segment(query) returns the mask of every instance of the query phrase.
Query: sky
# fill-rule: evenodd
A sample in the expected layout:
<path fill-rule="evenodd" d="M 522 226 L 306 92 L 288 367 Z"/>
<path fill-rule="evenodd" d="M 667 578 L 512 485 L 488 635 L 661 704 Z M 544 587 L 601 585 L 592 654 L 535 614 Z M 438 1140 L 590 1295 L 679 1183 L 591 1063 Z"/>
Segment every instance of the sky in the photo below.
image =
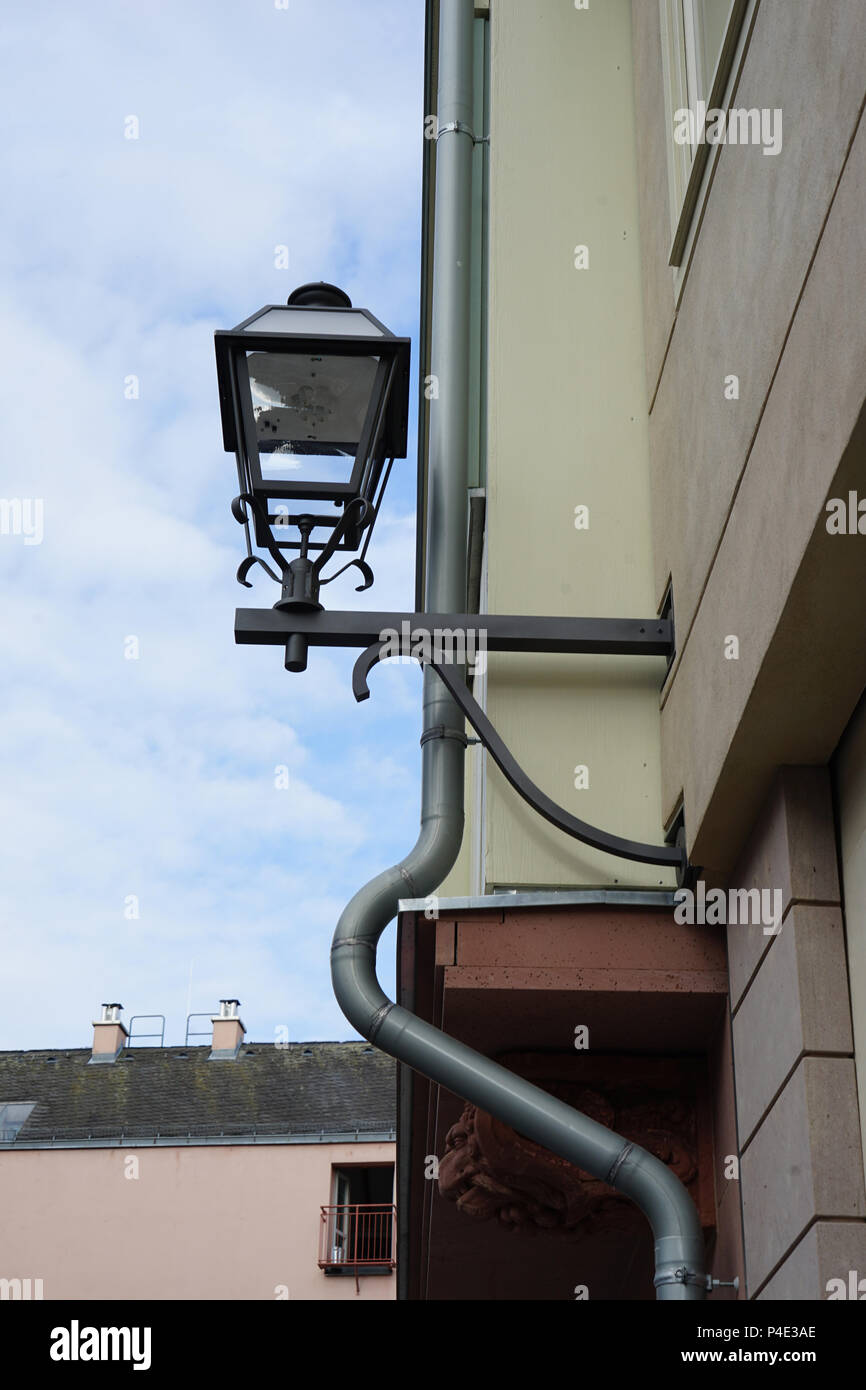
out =
<path fill-rule="evenodd" d="M 101 1002 L 122 1002 L 125 1015 L 165 1014 L 165 1043 L 183 1043 L 187 1012 L 213 1013 L 220 997 L 238 997 L 250 1040 L 355 1038 L 332 996 L 327 955 L 337 917 L 357 888 L 412 848 L 419 821 L 420 672 L 394 663 L 373 672 L 370 701 L 356 706 L 349 687 L 353 653 L 312 649 L 306 673 L 286 674 L 280 649 L 235 646 L 234 607 L 273 605 L 279 590 L 258 568 L 250 591 L 235 583 L 244 534 L 229 512 L 237 486 L 235 462 L 222 448 L 212 336 L 310 280 L 331 280 L 413 344 L 412 380 L 417 378 L 423 79 L 423 0 L 80 0 L 75 6 L 51 1 L 5 14 L 2 34 L 0 278 L 0 533 L 2 758 L 0 769 L 0 1049 L 88 1047 Z M 413 609 L 416 393 L 412 390 L 409 458 L 396 463 L 369 554 L 377 583 L 357 595 L 352 572 L 324 591 L 327 607 Z M 395 927 L 380 943 L 380 980 L 393 998 Z"/>

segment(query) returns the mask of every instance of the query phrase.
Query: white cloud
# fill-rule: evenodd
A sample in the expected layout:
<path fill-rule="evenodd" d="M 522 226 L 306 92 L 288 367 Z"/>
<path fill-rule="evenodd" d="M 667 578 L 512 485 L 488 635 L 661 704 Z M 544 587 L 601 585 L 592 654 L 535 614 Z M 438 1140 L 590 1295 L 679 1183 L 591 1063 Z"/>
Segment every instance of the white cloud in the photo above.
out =
<path fill-rule="evenodd" d="M 279 649 L 234 646 L 233 608 L 271 605 L 275 589 L 263 574 L 248 591 L 233 582 L 243 536 L 228 507 L 236 485 L 233 460 L 222 452 L 212 335 L 307 279 L 335 279 L 398 331 L 413 331 L 418 279 L 423 5 L 402 0 L 292 0 L 289 10 L 195 0 L 185 3 L 25 7 L 6 22 L 5 142 L 0 157 L 7 213 L 0 230 L 0 310 L 7 328 L 0 366 L 2 495 L 43 499 L 44 539 L 38 546 L 0 535 L 4 663 L 0 944 L 6 985 L 0 1047 L 86 1045 L 97 1002 L 120 997 L 129 1010 L 168 1013 L 170 1040 L 181 1038 L 193 961 L 193 1008 L 210 1009 L 222 993 L 238 994 L 252 1035 L 267 1039 L 284 1022 L 293 1036 L 350 1036 L 331 995 L 327 953 L 334 922 L 355 888 L 411 846 L 417 815 L 419 675 L 402 667 L 379 672 L 371 701 L 356 707 L 349 688 L 353 653 L 315 650 L 302 677 L 285 674 Z M 377 585 L 358 595 L 353 570 L 324 592 L 328 607 L 412 608 L 414 522 L 407 510 L 415 464 L 400 461 L 369 555 Z M 277 243 L 290 246 L 290 271 L 273 267 Z M 124 140 L 123 121 L 139 117 L 140 139 Z M 276 766 L 289 768 L 289 790 L 274 787 Z M 138 377 L 139 399 L 124 399 L 124 381 Z M 140 916 L 124 917 L 127 895 L 138 896 Z M 129 637 L 138 640 L 137 660 L 123 655 Z"/>

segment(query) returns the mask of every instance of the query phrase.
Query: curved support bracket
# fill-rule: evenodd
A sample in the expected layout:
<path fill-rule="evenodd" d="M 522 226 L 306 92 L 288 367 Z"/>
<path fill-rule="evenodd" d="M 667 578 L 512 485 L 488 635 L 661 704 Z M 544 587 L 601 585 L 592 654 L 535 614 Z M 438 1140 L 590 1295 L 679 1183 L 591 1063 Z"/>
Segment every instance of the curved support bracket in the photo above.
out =
<path fill-rule="evenodd" d="M 361 592 L 373 586 L 374 580 L 374 574 L 369 564 L 361 558 L 357 558 L 350 563 L 358 568 L 363 578 L 364 582 L 360 585 L 356 586 L 356 592 Z"/>
<path fill-rule="evenodd" d="M 259 564 L 275 582 L 281 582 L 280 577 L 262 558 L 256 555 L 249 555 L 241 561 L 236 574 L 237 581 L 245 587 L 251 588 L 253 587 L 246 577 L 254 565 Z"/>
<path fill-rule="evenodd" d="M 679 886 L 684 883 L 689 867 L 684 847 L 680 844 L 659 846 L 630 840 L 599 829 L 573 815 L 555 802 L 530 779 L 517 762 L 471 693 L 454 665 L 433 660 L 425 662 L 419 652 L 403 647 L 402 654 L 415 657 L 421 665 L 429 664 L 439 677 L 511 786 L 535 811 L 558 829 L 595 849 L 629 860 L 676 869 Z M 352 682 L 355 699 L 360 701 L 369 697 L 368 677 L 370 671 L 382 658 L 384 643 L 377 642 L 368 647 L 354 663 Z"/>
<path fill-rule="evenodd" d="M 455 669 L 446 664 L 430 661 L 431 665 L 444 684 L 507 780 L 524 800 L 539 814 L 559 829 L 593 848 L 630 860 L 673 868 L 679 871 L 683 865 L 683 852 L 678 846 L 656 846 L 630 840 L 599 829 L 577 818 L 556 803 L 529 778 L 519 765 Z"/>
<path fill-rule="evenodd" d="M 356 660 L 353 667 L 352 680 L 352 690 L 356 702 L 362 702 L 370 697 L 368 678 L 370 671 L 382 658 L 383 642 L 375 642 L 366 648 Z"/>
<path fill-rule="evenodd" d="M 350 522 L 353 518 L 353 513 L 360 508 L 360 515 L 357 522 L 362 525 L 368 509 L 368 502 L 363 497 L 354 497 L 345 507 L 329 539 L 313 563 L 312 567 L 313 573 L 318 584 L 331 582 L 320 578 L 322 569 L 335 552 L 342 537 L 348 528 Z M 337 578 L 336 574 L 330 578 Z"/>
<path fill-rule="evenodd" d="M 250 493 L 242 493 L 233 499 L 231 506 L 232 514 L 240 524 L 247 526 L 249 519 L 244 509 L 245 506 L 249 507 L 263 524 L 263 529 L 268 538 L 265 543 L 269 553 L 279 567 L 282 576 L 289 574 L 289 565 L 284 558 L 280 549 L 270 537 L 268 520 L 258 500 Z M 242 562 L 237 575 L 238 581 L 248 587 L 252 587 L 246 583 L 246 574 L 251 566 L 247 565 L 242 576 L 241 572 L 246 562 Z M 282 582 L 277 575 L 271 575 L 278 582 Z M 272 573 L 267 565 L 260 561 L 268 571 Z M 249 560 L 259 558 L 250 556 Z"/>
<path fill-rule="evenodd" d="M 366 562 L 359 558 L 354 558 L 333 574 L 324 579 L 320 580 L 320 587 L 328 584 L 344 573 L 353 566 L 359 569 L 363 577 L 364 582 L 356 587 L 356 592 L 361 592 L 371 587 L 374 582 L 374 577 L 372 569 Z"/>

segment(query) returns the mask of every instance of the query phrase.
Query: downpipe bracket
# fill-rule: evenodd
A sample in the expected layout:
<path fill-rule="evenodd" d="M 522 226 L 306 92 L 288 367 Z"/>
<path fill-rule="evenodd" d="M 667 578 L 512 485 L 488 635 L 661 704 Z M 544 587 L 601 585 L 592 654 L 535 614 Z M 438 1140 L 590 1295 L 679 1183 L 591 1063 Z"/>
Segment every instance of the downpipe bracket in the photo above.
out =
<path fill-rule="evenodd" d="M 456 120 L 450 122 L 446 122 L 437 129 L 435 137 L 436 143 L 444 135 L 450 133 L 460 133 L 468 135 L 474 144 L 481 144 L 485 143 L 489 144 L 490 138 L 489 134 L 481 137 L 476 136 L 472 128 L 462 121 Z"/>
<path fill-rule="evenodd" d="M 730 1287 L 739 1290 L 739 1276 L 730 1281 L 720 1280 L 689 1269 L 683 1265 L 674 1270 L 655 1275 L 653 1282 L 655 1287 L 672 1284 L 689 1285 L 700 1288 L 711 1294 L 717 1287 Z"/>
<path fill-rule="evenodd" d="M 464 748 L 471 742 L 463 732 L 443 725 L 437 725 L 426 730 L 421 734 L 419 742 L 421 746 L 433 739 L 452 738 L 461 743 Z M 472 740 L 477 743 L 481 740 Z"/>

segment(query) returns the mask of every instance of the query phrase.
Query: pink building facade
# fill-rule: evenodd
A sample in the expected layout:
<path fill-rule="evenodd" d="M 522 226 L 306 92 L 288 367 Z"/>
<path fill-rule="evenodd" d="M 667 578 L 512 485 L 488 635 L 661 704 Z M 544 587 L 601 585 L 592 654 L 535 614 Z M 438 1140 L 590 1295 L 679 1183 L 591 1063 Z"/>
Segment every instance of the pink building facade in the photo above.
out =
<path fill-rule="evenodd" d="M 214 1020 L 214 1047 L 130 1047 L 120 1015 L 97 1021 L 93 1051 L 0 1053 L 0 1299 L 382 1300 L 395 1298 L 395 1075 L 393 1061 L 362 1043 L 243 1044 L 243 1031 L 221 1015 Z"/>

